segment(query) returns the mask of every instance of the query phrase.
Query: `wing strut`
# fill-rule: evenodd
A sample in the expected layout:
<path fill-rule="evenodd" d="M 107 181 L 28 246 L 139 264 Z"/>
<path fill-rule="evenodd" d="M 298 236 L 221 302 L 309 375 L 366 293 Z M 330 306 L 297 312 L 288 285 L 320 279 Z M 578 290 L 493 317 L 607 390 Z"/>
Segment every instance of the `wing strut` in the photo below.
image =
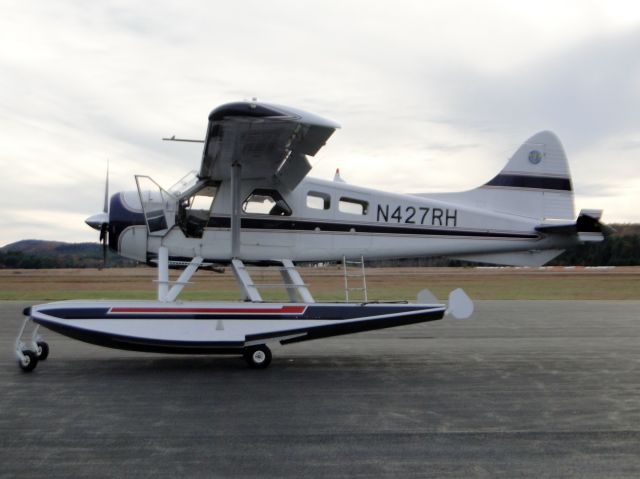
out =
<path fill-rule="evenodd" d="M 171 302 L 175 301 L 177 297 L 196 271 L 203 263 L 203 258 L 199 256 L 194 257 L 187 265 L 177 280 L 172 282 L 169 278 L 169 259 L 168 248 L 165 246 L 160 246 L 158 250 L 158 301 L 163 302 Z"/>
<path fill-rule="evenodd" d="M 251 124 L 235 118 L 235 120 L 239 127 L 229 129 L 222 139 L 223 146 L 222 150 L 222 154 L 226 156 L 225 162 L 231 165 L 231 247 L 232 259 L 239 259 L 240 255 L 241 205 L 241 183 L 242 167 L 241 148 L 237 148 L 237 139 L 251 128 Z"/>
<path fill-rule="evenodd" d="M 238 259 L 240 255 L 240 242 L 241 220 L 241 175 L 242 167 L 237 158 L 233 159 L 231 171 L 231 190 L 232 200 L 231 223 L 231 243 L 232 259 Z"/>
<path fill-rule="evenodd" d="M 233 273 L 240 288 L 245 301 L 258 302 L 264 301 L 258 288 L 284 288 L 291 302 L 314 303 L 315 301 L 299 273 L 296 269 L 292 261 L 288 259 L 273 260 L 281 263 L 282 266 L 277 268 L 282 278 L 283 283 L 255 283 L 252 278 L 248 269 L 240 259 L 233 259 L 231 263 Z M 253 269 L 268 271 L 265 267 L 261 266 Z"/>

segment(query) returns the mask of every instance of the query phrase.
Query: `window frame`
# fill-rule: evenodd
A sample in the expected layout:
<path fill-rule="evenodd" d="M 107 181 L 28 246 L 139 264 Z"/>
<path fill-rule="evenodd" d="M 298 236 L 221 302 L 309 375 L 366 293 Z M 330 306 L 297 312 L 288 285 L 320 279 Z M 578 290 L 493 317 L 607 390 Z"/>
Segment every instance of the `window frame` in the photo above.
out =
<path fill-rule="evenodd" d="M 273 216 L 292 216 L 293 211 L 289 205 L 282 196 L 279 191 L 269 188 L 254 188 L 242 203 L 242 213 L 250 215 Z M 271 214 L 271 212 L 249 212 L 245 210 L 252 196 L 257 196 L 270 197 L 275 203 L 272 209 L 279 206 L 284 214 Z"/>
<path fill-rule="evenodd" d="M 369 201 L 347 196 L 341 196 L 338 202 L 338 210 L 340 213 L 352 215 L 362 216 L 366 216 L 369 211 Z M 350 205 L 356 205 L 361 207 L 363 209 L 359 212 L 349 211 L 345 211 L 342 207 L 343 203 Z"/>
<path fill-rule="evenodd" d="M 331 206 L 331 195 L 322 192 L 311 190 L 307 192 L 305 200 L 306 207 L 309 209 L 319 211 L 326 211 L 330 210 Z M 322 207 L 313 206 L 309 204 L 309 198 L 314 198 L 322 201 Z"/>

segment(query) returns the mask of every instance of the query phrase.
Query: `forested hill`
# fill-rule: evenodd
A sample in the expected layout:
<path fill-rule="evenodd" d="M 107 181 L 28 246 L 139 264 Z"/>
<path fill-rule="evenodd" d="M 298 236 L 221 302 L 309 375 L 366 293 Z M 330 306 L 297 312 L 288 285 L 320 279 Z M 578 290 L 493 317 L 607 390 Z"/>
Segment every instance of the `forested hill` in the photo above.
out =
<path fill-rule="evenodd" d="M 0 269 L 13 268 L 93 268 L 102 266 L 102 246 L 97 243 L 71 243 L 37 240 L 23 240 L 0 248 Z M 610 224 L 617 231 L 603 242 L 583 244 L 568 250 L 550 263 L 551 265 L 606 266 L 640 265 L 640 224 Z M 400 261 L 384 261 L 374 262 L 379 266 L 458 266 L 470 264 L 445 258 L 425 258 Z M 108 251 L 108 267 L 130 267 L 136 265 L 135 261 L 125 259 Z"/>
<path fill-rule="evenodd" d="M 640 224 L 636 223 L 623 223 L 621 224 L 610 224 L 609 226 L 616 230 L 614 236 L 634 236 L 632 235 L 639 236 L 640 234 Z"/>
<path fill-rule="evenodd" d="M 0 248 L 0 268 L 23 268 L 27 269 L 50 268 L 92 268 L 103 267 L 103 257 L 102 246 L 98 243 L 69 243 L 53 241 L 35 240 L 22 240 Z M 133 266 L 138 263 L 113 254 L 109 250 L 107 258 L 109 267 L 126 267 Z"/>
<path fill-rule="evenodd" d="M 566 251 L 548 264 L 555 265 L 568 266 L 572 265 L 579 266 L 633 266 L 640 265 L 640 224 L 610 224 L 616 231 L 603 242 L 595 243 L 587 243 L 577 246 Z"/>

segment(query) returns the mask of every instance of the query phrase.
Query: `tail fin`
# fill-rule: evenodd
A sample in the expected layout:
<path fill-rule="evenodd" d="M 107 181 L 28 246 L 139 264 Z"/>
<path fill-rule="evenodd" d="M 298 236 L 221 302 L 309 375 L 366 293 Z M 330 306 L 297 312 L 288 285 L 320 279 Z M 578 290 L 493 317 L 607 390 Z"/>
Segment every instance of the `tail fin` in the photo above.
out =
<path fill-rule="evenodd" d="M 535 230 L 549 237 L 549 241 L 539 249 L 506 251 L 495 253 L 487 253 L 460 255 L 454 258 L 480 262 L 510 265 L 535 266 L 543 265 L 561 253 L 567 245 L 579 241 L 600 241 L 612 230 L 600 222 L 601 210 L 582 210 L 576 221 L 574 209 L 572 181 L 566 155 L 558 138 L 550 131 L 543 131 L 533 136 L 521 145 L 500 173 L 483 185 L 467 192 L 437 195 L 438 197 L 453 202 L 495 212 L 518 216 L 536 221 Z"/>
<path fill-rule="evenodd" d="M 501 172 L 477 190 L 484 191 L 492 209 L 499 211 L 538 219 L 542 221 L 556 219 L 575 219 L 571 177 L 567 159 L 563 148 L 556 135 L 546 130 L 533 136 L 521 145 Z"/>
<path fill-rule="evenodd" d="M 555 134 L 549 131 L 543 131 L 534 135 L 523 143 L 509 160 L 507 164 L 500 173 L 524 176 L 545 177 L 561 178 L 566 180 L 570 180 L 570 172 L 566 156 L 560 141 Z"/>
<path fill-rule="evenodd" d="M 547 130 L 534 135 L 521 145 L 499 174 L 485 184 L 473 190 L 457 193 L 427 194 L 423 195 L 480 208 L 534 219 L 541 222 L 552 220 L 575 220 L 572 183 L 567 159 L 563 148 L 557 136 Z"/>

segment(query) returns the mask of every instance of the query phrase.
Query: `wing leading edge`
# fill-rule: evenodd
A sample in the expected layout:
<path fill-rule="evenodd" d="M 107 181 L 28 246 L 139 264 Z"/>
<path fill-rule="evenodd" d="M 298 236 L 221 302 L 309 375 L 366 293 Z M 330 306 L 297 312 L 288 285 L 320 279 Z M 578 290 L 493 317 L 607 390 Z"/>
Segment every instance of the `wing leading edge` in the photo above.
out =
<path fill-rule="evenodd" d="M 289 107 L 253 102 L 238 102 L 223 105 L 213 110 L 210 114 L 199 178 L 217 181 L 230 179 L 232 163 L 239 162 L 242 166 L 242 177 L 246 179 L 268 179 L 275 180 L 290 190 L 295 188 L 312 168 L 306 156 L 314 156 L 340 125 L 336 123 L 313 114 Z"/>

